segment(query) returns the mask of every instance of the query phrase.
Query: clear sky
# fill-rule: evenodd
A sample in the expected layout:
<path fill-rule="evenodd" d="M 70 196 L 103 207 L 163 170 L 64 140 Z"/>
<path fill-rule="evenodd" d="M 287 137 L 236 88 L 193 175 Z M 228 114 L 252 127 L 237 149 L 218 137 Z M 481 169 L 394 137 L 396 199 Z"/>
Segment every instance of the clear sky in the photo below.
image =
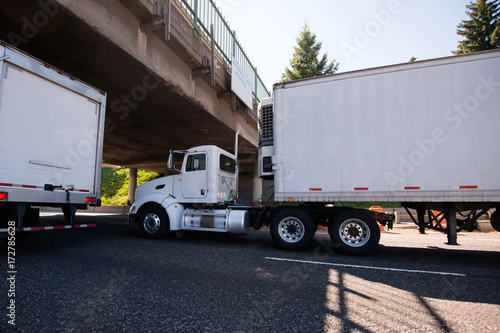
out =
<path fill-rule="evenodd" d="M 407 62 L 413 56 L 420 60 L 451 56 L 451 51 L 456 49 L 460 37 L 456 33 L 456 27 L 462 20 L 470 18 L 466 15 L 466 6 L 472 0 L 275 0 L 215 0 L 232 29 L 236 31 L 237 37 L 268 89 L 271 90 L 274 83 L 279 82 L 282 74 L 292 58 L 297 36 L 306 22 L 322 44 L 321 54 L 327 53 L 330 61 L 334 59 L 340 63 L 338 72 L 342 72 Z"/>

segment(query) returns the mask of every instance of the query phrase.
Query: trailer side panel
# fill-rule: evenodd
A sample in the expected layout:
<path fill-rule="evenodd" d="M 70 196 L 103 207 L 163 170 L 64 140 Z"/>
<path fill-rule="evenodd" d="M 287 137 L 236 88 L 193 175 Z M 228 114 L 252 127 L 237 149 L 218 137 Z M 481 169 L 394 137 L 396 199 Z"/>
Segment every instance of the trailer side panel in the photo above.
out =
<path fill-rule="evenodd" d="M 482 53 L 386 67 L 278 84 L 274 91 L 274 145 L 273 168 L 277 201 L 343 201 L 500 202 L 500 178 L 498 167 L 500 160 L 497 144 L 500 140 L 500 132 L 497 128 L 500 123 L 500 50 Z"/>

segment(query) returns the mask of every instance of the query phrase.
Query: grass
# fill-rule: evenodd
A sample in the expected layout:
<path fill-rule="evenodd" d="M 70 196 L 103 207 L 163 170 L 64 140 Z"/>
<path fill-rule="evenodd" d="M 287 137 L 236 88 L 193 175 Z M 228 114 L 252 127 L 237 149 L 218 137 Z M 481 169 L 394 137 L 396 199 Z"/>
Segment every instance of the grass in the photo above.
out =
<path fill-rule="evenodd" d="M 369 208 L 373 206 L 379 206 L 383 208 L 401 208 L 401 202 L 336 202 L 332 203 L 335 207 L 339 207 L 360 208 Z M 278 206 L 284 207 L 295 207 L 300 206 L 304 204 L 303 202 L 283 202 L 281 203 L 273 203 L 274 208 Z"/>
<path fill-rule="evenodd" d="M 334 206 L 338 207 L 342 207 L 363 208 L 369 208 L 373 206 L 379 206 L 383 208 L 400 208 L 402 203 L 398 202 L 338 202 L 334 204 Z"/>

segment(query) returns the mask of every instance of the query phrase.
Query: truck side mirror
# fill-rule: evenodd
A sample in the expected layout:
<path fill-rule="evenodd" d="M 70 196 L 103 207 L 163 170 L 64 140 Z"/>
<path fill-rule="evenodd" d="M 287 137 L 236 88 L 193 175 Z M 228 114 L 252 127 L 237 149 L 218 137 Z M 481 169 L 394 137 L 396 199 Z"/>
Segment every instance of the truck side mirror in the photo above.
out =
<path fill-rule="evenodd" d="M 180 172 L 183 172 L 180 170 L 175 168 L 175 154 L 185 154 L 186 152 L 187 151 L 179 150 L 170 150 L 169 153 L 169 157 L 167 162 L 167 166 L 169 170 Z"/>
<path fill-rule="evenodd" d="M 169 170 L 175 170 L 174 159 L 174 152 L 171 150 L 170 149 L 169 156 L 167 164 Z"/>

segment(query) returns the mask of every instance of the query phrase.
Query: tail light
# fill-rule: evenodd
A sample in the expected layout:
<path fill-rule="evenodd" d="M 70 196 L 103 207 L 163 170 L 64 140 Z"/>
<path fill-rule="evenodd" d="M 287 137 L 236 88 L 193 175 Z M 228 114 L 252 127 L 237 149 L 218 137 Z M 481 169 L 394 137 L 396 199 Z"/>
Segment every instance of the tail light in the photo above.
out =
<path fill-rule="evenodd" d="M 8 193 L 6 192 L 0 192 L 0 201 L 6 201 L 8 198 Z"/>
<path fill-rule="evenodd" d="M 94 204 L 96 202 L 96 198 L 94 197 L 86 197 L 85 200 L 86 203 L 89 204 Z"/>

